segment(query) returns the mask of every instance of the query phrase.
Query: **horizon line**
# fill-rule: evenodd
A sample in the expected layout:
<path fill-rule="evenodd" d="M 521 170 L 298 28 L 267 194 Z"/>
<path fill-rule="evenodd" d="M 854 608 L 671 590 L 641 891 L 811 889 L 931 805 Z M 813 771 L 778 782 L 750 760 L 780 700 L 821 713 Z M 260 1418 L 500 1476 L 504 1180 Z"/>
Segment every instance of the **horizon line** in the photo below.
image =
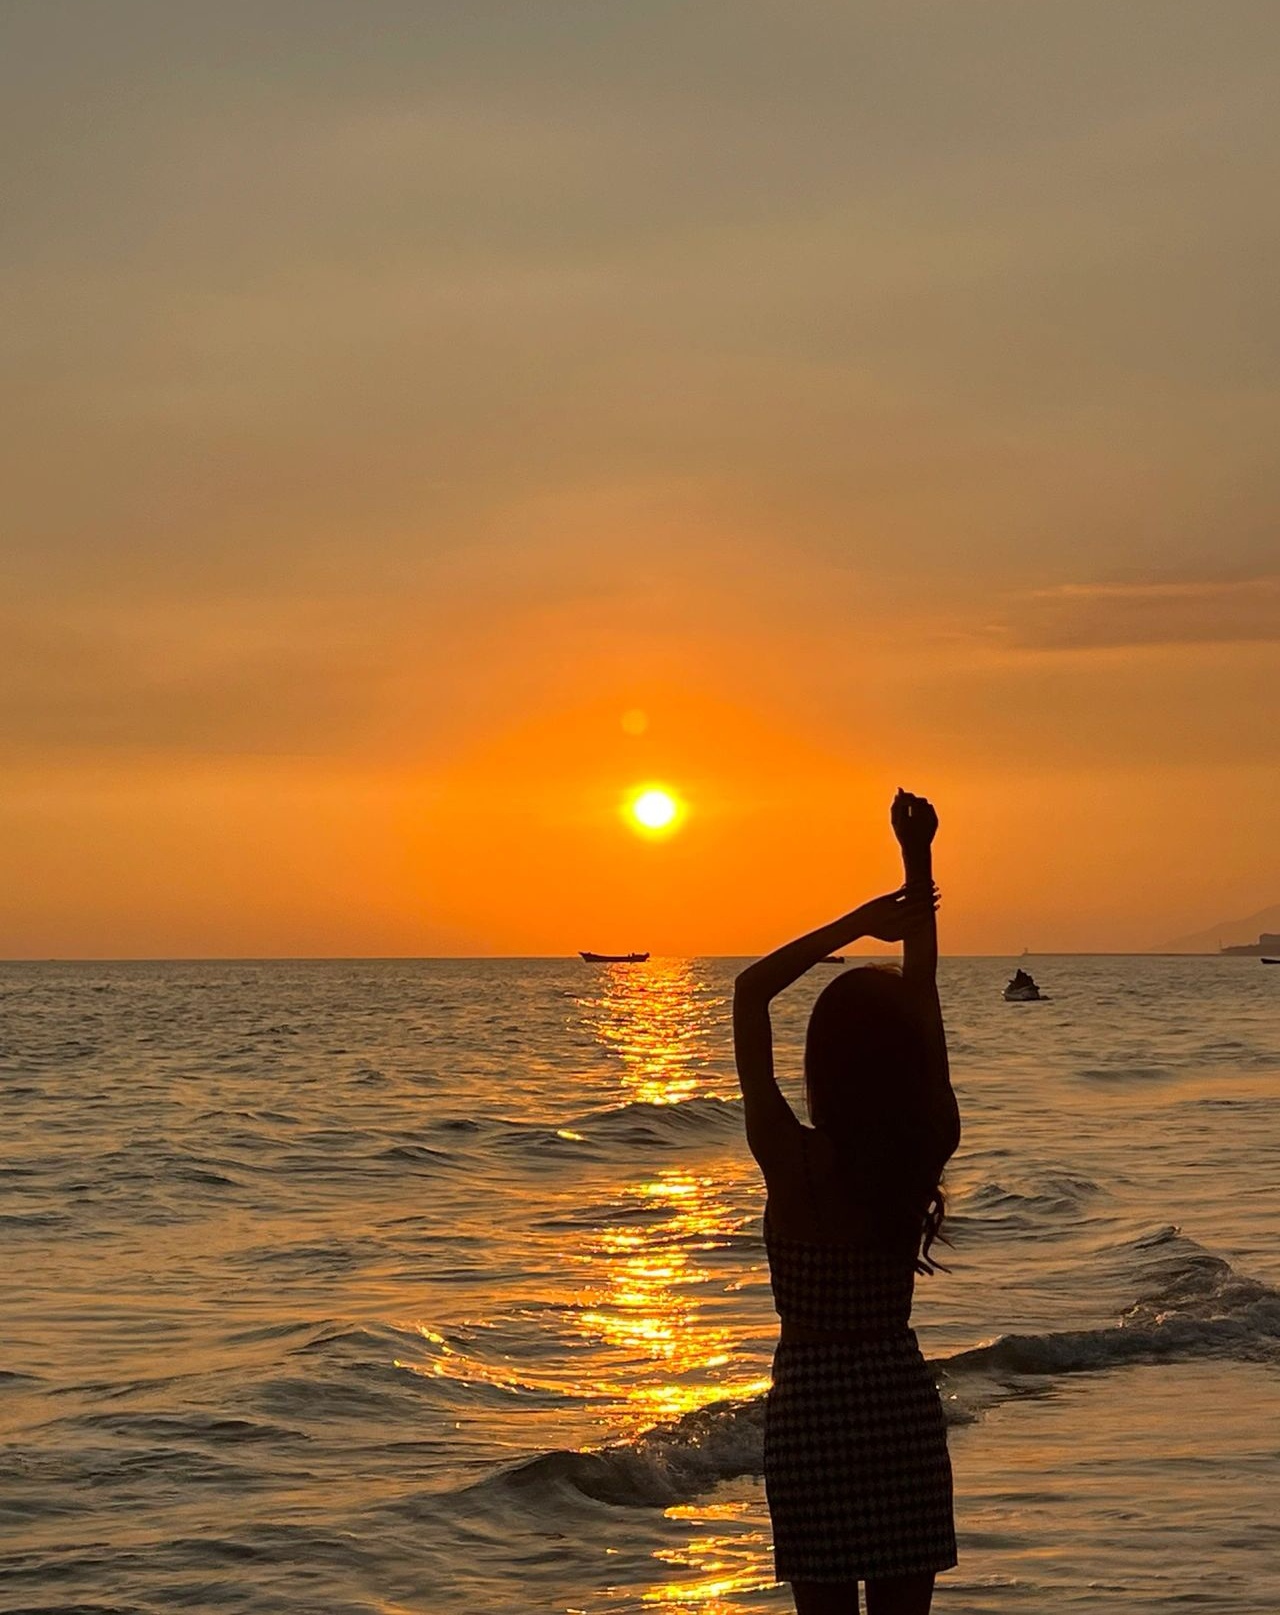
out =
<path fill-rule="evenodd" d="M 106 964 L 163 963 L 167 964 L 240 963 L 349 963 L 514 962 L 571 962 L 590 964 L 576 952 L 569 954 L 385 954 L 365 955 L 325 954 L 237 955 L 0 955 L 0 964 Z M 1253 957 L 1216 950 L 1099 950 L 1095 949 L 968 953 L 940 952 L 939 957 L 956 959 L 1067 958 L 1206 958 Z M 760 958 L 758 953 L 721 953 L 651 954 L 649 963 L 664 959 L 687 960 L 731 960 Z M 846 960 L 898 958 L 897 952 L 846 954 Z"/>

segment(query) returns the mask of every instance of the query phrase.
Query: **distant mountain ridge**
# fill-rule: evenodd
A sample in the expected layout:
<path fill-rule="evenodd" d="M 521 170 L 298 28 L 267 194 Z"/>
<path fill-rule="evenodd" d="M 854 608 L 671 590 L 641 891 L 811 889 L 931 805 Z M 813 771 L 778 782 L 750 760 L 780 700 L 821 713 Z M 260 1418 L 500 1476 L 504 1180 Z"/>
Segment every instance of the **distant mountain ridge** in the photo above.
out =
<path fill-rule="evenodd" d="M 1171 953 L 1181 952 L 1194 953 L 1218 952 L 1220 946 L 1232 946 L 1256 943 L 1261 932 L 1280 932 L 1280 904 L 1275 904 L 1243 919 L 1222 922 L 1218 925 L 1165 942 L 1149 951 Z"/>

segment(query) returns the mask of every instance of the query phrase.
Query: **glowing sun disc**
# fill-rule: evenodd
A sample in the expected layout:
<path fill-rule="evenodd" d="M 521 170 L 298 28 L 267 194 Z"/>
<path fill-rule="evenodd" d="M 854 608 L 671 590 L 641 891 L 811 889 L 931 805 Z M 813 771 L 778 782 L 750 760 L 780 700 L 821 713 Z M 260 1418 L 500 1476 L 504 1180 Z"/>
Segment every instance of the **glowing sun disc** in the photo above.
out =
<path fill-rule="evenodd" d="M 666 793 L 657 789 L 644 792 L 634 802 L 632 811 L 637 820 L 648 828 L 661 828 L 671 823 L 675 816 L 676 810 L 675 801 Z"/>
<path fill-rule="evenodd" d="M 635 827 L 645 832 L 660 833 L 674 828 L 680 815 L 680 803 L 670 792 L 657 786 L 647 786 L 638 790 L 630 799 L 627 805 L 627 812 Z"/>

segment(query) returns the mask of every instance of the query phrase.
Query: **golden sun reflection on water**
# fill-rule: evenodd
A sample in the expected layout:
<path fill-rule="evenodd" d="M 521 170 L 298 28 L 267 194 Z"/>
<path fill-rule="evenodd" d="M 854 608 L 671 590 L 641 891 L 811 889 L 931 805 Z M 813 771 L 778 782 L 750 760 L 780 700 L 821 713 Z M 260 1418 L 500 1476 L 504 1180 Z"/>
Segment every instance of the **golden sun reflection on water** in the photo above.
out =
<path fill-rule="evenodd" d="M 722 1371 L 734 1362 L 732 1331 L 708 1319 L 699 1292 L 715 1282 L 706 1258 L 742 1228 L 742 1218 L 727 1205 L 718 1179 L 708 1172 L 664 1167 L 652 1177 L 623 1187 L 620 1216 L 590 1233 L 585 1260 L 596 1281 L 587 1287 L 578 1326 L 623 1354 L 624 1381 L 607 1389 L 618 1393 L 626 1406 L 625 1422 L 634 1431 L 678 1417 L 719 1398 L 752 1394 L 761 1388 L 758 1375 L 736 1382 Z M 615 966 L 602 973 L 593 992 L 578 998 L 583 1019 L 604 1046 L 620 1055 L 622 1096 L 628 1101 L 665 1105 L 687 1100 L 705 1089 L 702 1072 L 721 1027 L 721 998 L 711 996 L 691 960 L 657 960 L 643 967 Z"/>
<path fill-rule="evenodd" d="M 710 1106 L 675 1115 L 662 1108 L 725 1093 L 726 1004 L 691 961 L 661 961 L 593 970 L 588 986 L 576 995 L 577 1016 L 610 1061 L 615 1092 L 592 1105 L 617 1108 L 604 1137 L 636 1141 L 605 1160 L 653 1162 L 644 1172 L 588 1165 L 556 1192 L 544 1297 L 569 1333 L 544 1356 L 514 1358 L 494 1346 L 449 1339 L 422 1321 L 414 1326 L 430 1351 L 430 1361 L 396 1365 L 426 1376 L 482 1383 L 513 1393 L 570 1393 L 580 1399 L 582 1421 L 573 1438 L 594 1451 L 658 1432 L 636 1446 L 640 1461 L 664 1465 L 667 1448 L 723 1439 L 717 1412 L 668 1433 L 666 1428 L 718 1401 L 754 1399 L 768 1388 L 758 1351 L 741 1341 L 743 1313 L 734 1293 L 743 1284 L 741 1262 L 724 1254 L 758 1215 L 742 1185 L 750 1161 L 733 1159 L 735 1140 L 705 1128 Z M 668 1615 L 747 1615 L 753 1594 L 773 1584 L 768 1524 L 758 1481 L 745 1476 L 663 1512 L 680 1533 L 656 1550 L 650 1569 L 630 1565 L 621 1585 L 600 1588 L 590 1610 L 608 1610 L 621 1598 Z M 548 1447 L 563 1439 L 560 1412 L 549 1409 L 532 1413 Z M 585 1123 L 556 1130 L 569 1143 L 596 1144 L 596 1128 Z M 528 1419 L 512 1436 L 513 1453 L 541 1444 Z"/>
<path fill-rule="evenodd" d="M 729 1202 L 729 1179 L 700 1162 L 690 1166 L 665 1166 L 616 1190 L 610 1216 L 588 1232 L 580 1257 L 585 1269 L 576 1324 L 610 1360 L 590 1389 L 608 1398 L 607 1437 L 609 1443 L 675 1421 L 716 1401 L 758 1396 L 770 1382 L 737 1348 L 716 1269 L 716 1253 L 740 1233 L 748 1219 Z M 727 1036 L 724 999 L 711 993 L 693 962 L 658 960 L 643 966 L 613 966 L 577 999 L 582 1021 L 617 1061 L 622 1102 L 674 1105 L 717 1090 L 707 1070 L 718 1043 Z M 762 1500 L 749 1482 L 739 1482 L 729 1502 L 717 1495 L 665 1510 L 666 1518 L 687 1525 L 687 1538 L 658 1552 L 659 1579 L 629 1593 L 654 1610 L 712 1615 L 743 1615 L 748 1606 L 739 1600 L 773 1583 L 769 1537 L 761 1518 Z"/>
<path fill-rule="evenodd" d="M 702 1166 L 665 1168 L 624 1187 L 619 1216 L 591 1232 L 585 1258 L 591 1277 L 599 1276 L 579 1317 L 580 1328 L 616 1349 L 620 1362 L 615 1385 L 631 1434 L 676 1419 L 723 1398 L 748 1398 L 764 1393 L 770 1381 L 736 1352 L 734 1333 L 712 1310 L 725 1292 L 715 1281 L 715 1252 L 742 1229 L 745 1219 L 729 1205 L 725 1180 Z M 644 968 L 616 966 L 598 982 L 596 994 L 578 999 L 583 1019 L 604 1046 L 620 1056 L 623 1098 L 660 1105 L 678 1103 L 708 1091 L 706 1071 L 716 1039 L 726 1037 L 724 1002 L 707 991 L 694 963 L 657 960 Z M 666 1509 L 666 1518 L 687 1524 L 688 1536 L 679 1546 L 666 1545 L 656 1557 L 664 1569 L 639 1596 L 646 1608 L 703 1615 L 742 1615 L 749 1606 L 740 1600 L 773 1583 L 769 1536 L 761 1518 L 762 1498 L 743 1481 L 730 1501 L 717 1496 Z"/>
<path fill-rule="evenodd" d="M 670 1507 L 665 1512 L 667 1518 L 712 1527 L 706 1534 L 694 1535 L 683 1547 L 663 1549 L 661 1559 L 686 1574 L 654 1585 L 640 1596 L 643 1602 L 675 1615 L 678 1610 L 695 1610 L 701 1615 L 740 1615 L 747 1608 L 736 1599 L 774 1585 L 770 1539 L 753 1521 L 758 1515 L 758 1506 L 746 1500 Z M 738 1526 L 736 1530 L 714 1530 L 715 1525 Z"/>
<path fill-rule="evenodd" d="M 581 996 L 577 1002 L 585 1023 L 604 1046 L 620 1055 L 622 1085 L 627 1099 L 658 1104 L 674 1103 L 692 1096 L 701 1089 L 700 1069 L 708 1063 L 712 1041 L 719 1031 L 722 1018 L 715 1013 L 723 1000 L 711 997 L 692 960 L 655 960 L 643 966 L 615 965 L 600 972 L 595 991 Z"/>
<path fill-rule="evenodd" d="M 721 1397 L 751 1395 L 763 1388 L 758 1376 L 738 1380 L 716 1373 L 733 1362 L 733 1334 L 727 1327 L 704 1320 L 694 1289 L 713 1280 L 703 1258 L 739 1229 L 740 1223 L 719 1198 L 714 1177 L 668 1169 L 651 1180 L 628 1186 L 624 1194 L 641 1205 L 659 1207 L 666 1214 L 642 1227 L 606 1227 L 597 1230 L 591 1240 L 589 1262 L 603 1273 L 588 1308 L 579 1314 L 579 1327 L 625 1353 L 627 1380 L 616 1387 L 629 1407 L 627 1423 L 637 1429 L 676 1418 Z"/>

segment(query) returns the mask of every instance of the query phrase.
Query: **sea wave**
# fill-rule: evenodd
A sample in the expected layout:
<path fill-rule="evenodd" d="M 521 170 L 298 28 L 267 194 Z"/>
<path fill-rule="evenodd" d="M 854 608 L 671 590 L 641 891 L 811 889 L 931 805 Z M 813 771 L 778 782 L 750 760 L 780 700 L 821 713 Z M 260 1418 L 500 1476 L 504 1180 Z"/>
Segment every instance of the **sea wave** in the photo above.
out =
<path fill-rule="evenodd" d="M 528 1162 L 594 1153 L 605 1156 L 619 1147 L 657 1147 L 713 1141 L 739 1133 L 742 1125 L 741 1102 L 704 1095 L 676 1102 L 635 1101 L 585 1112 L 556 1125 L 497 1117 L 453 1116 L 433 1122 L 431 1131 L 452 1141 L 453 1148 L 481 1148 Z"/>
<path fill-rule="evenodd" d="M 996 1223 L 1004 1233 L 1024 1227 L 1042 1229 L 1045 1219 L 1058 1219 L 1080 1212 L 1101 1193 L 1099 1184 L 1084 1176 L 1063 1172 L 1039 1176 L 1033 1186 L 1016 1186 L 997 1181 L 983 1182 L 960 1198 L 955 1212 L 949 1214 L 957 1227 L 972 1223 Z"/>
<path fill-rule="evenodd" d="M 1170 1225 L 1128 1247 L 1144 1273 L 1143 1288 L 1115 1325 L 1093 1329 L 1005 1335 L 989 1343 L 941 1360 L 936 1366 L 948 1378 L 970 1374 L 1013 1375 L 1047 1375 L 1097 1371 L 1128 1364 L 1214 1357 L 1239 1361 L 1280 1362 L 1280 1291 L 1238 1273 L 1231 1265 Z"/>
<path fill-rule="evenodd" d="M 1029 1391 L 1029 1381 L 1060 1374 L 1104 1371 L 1118 1366 L 1211 1356 L 1280 1363 L 1280 1292 L 1235 1272 L 1231 1265 L 1169 1227 L 1133 1245 L 1132 1254 L 1149 1265 L 1149 1286 L 1111 1327 L 1087 1330 L 1004 1335 L 988 1344 L 930 1362 L 944 1394 L 942 1403 L 949 1423 L 970 1422 L 977 1406 Z M 631 1440 L 587 1450 L 559 1449 L 529 1457 L 464 1489 L 469 1493 L 499 1491 L 515 1495 L 545 1495 L 571 1502 L 576 1497 L 616 1506 L 667 1507 L 741 1475 L 761 1473 L 764 1397 L 715 1402 L 673 1421 L 657 1424 Z M 977 1395 L 967 1395 L 965 1381 L 989 1382 Z"/>
<path fill-rule="evenodd" d="M 498 1491 L 509 1494 L 549 1492 L 566 1500 L 575 1495 L 618 1506 L 663 1507 L 691 1497 L 737 1475 L 759 1474 L 763 1434 L 764 1399 L 716 1402 L 643 1432 L 632 1440 L 592 1450 L 556 1450 L 525 1459 L 465 1489 L 468 1493 Z"/>
<path fill-rule="evenodd" d="M 741 1102 L 707 1095 L 672 1103 L 659 1103 L 637 1100 L 618 1106 L 589 1112 L 568 1124 L 570 1128 L 583 1134 L 587 1139 L 632 1145 L 661 1144 L 721 1137 L 742 1128 Z"/>

